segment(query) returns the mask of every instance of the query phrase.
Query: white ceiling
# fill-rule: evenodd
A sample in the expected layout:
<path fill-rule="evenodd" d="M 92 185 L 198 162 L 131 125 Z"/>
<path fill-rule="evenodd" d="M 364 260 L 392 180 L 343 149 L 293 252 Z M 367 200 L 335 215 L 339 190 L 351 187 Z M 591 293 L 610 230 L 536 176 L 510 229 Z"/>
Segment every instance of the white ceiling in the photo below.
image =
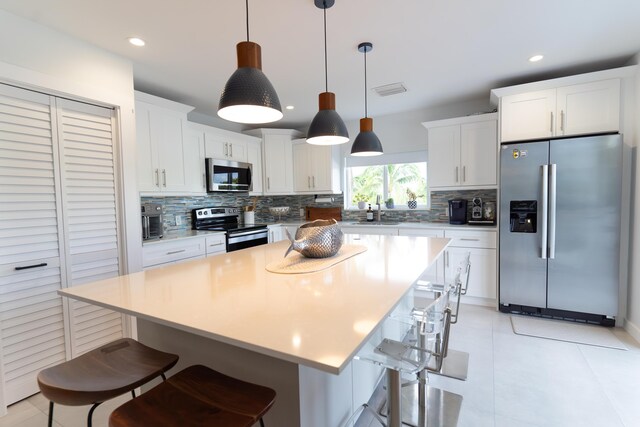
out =
<path fill-rule="evenodd" d="M 329 90 L 336 93 L 338 111 L 345 121 L 358 119 L 364 114 L 363 59 L 356 46 L 363 41 L 371 41 L 375 47 L 367 57 L 369 88 L 402 81 L 410 91 L 384 98 L 369 92 L 369 115 L 373 117 L 488 97 L 491 88 L 625 65 L 631 56 L 640 51 L 640 0 L 336 0 L 336 4 L 327 11 L 329 67 Z M 195 106 L 198 113 L 215 117 L 221 89 L 236 67 L 235 44 L 246 39 L 244 0 L 0 0 L 0 8 L 67 33 L 130 59 L 134 63 L 135 89 Z M 316 112 L 318 94 L 324 90 L 322 11 L 314 6 L 313 0 L 250 0 L 250 39 L 262 46 L 263 70 L 278 92 L 282 105 L 294 105 L 296 110 L 285 110 L 284 119 L 271 126 L 305 128 Z M 125 38 L 135 35 L 145 39 L 148 46 L 135 49 Z M 527 58 L 536 53 L 545 54 L 545 59 L 538 63 L 528 63 Z"/>

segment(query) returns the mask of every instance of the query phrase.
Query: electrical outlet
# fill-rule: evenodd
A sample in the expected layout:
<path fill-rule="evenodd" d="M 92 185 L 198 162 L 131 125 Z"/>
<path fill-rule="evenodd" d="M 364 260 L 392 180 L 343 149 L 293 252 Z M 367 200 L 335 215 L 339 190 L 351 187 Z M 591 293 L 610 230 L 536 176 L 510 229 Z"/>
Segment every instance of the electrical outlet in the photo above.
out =
<path fill-rule="evenodd" d="M 300 208 L 299 213 L 301 218 L 304 218 L 305 216 L 305 210 L 304 208 Z"/>
<path fill-rule="evenodd" d="M 182 225 L 182 216 L 178 215 L 176 215 L 175 218 L 175 222 L 176 226 L 181 225 Z"/>

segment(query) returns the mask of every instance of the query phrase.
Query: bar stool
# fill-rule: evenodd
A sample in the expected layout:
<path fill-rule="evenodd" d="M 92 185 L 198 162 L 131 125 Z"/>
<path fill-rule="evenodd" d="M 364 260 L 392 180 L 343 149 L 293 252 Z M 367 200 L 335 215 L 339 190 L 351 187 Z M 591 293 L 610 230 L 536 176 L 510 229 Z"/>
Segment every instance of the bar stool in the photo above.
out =
<path fill-rule="evenodd" d="M 275 391 L 270 388 L 238 380 L 201 365 L 193 365 L 181 371 L 162 383 L 138 397 L 125 403 L 113 411 L 109 419 L 109 427 L 250 427 L 258 422 L 264 427 L 263 417 L 273 405 L 276 395 Z"/>
<path fill-rule="evenodd" d="M 73 359 L 43 370 L 37 376 L 38 385 L 43 395 L 50 400 L 49 409 L 48 426 L 52 427 L 54 403 L 70 406 L 92 405 L 87 418 L 87 426 L 91 427 L 93 411 L 103 402 L 128 392 L 135 396 L 134 389 L 159 376 L 165 379 L 164 373 L 176 364 L 179 357 L 173 354 L 162 352 L 146 346 L 133 339 L 123 338 L 102 346 Z"/>

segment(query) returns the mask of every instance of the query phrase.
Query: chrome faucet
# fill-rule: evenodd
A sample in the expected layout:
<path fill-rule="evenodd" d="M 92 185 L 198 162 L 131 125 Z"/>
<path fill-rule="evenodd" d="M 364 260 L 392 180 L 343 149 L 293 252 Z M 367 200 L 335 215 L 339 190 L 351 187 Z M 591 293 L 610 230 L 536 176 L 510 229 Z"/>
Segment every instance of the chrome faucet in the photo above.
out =
<path fill-rule="evenodd" d="M 381 221 L 381 196 L 379 195 L 377 195 L 376 199 L 377 209 L 376 216 L 376 220 L 379 224 Z"/>

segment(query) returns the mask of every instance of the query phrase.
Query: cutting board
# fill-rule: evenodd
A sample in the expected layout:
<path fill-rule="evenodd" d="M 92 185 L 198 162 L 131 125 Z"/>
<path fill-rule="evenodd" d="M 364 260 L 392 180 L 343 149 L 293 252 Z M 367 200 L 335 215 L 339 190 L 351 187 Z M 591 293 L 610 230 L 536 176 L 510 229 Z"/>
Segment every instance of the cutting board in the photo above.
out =
<path fill-rule="evenodd" d="M 334 219 L 337 221 L 341 221 L 342 217 L 341 212 L 341 208 L 339 207 L 320 208 L 316 207 L 306 207 L 305 210 L 306 214 L 305 218 L 307 221 L 311 221 L 319 219 Z"/>

